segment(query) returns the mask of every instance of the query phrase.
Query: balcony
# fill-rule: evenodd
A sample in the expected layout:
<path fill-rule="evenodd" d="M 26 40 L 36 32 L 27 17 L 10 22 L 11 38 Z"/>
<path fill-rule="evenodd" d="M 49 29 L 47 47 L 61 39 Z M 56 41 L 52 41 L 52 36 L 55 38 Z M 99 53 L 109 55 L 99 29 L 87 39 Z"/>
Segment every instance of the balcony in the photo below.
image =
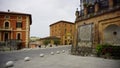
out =
<path fill-rule="evenodd" d="M 83 12 L 80 17 L 80 14 L 79 17 L 75 20 L 78 21 L 87 19 L 97 16 L 107 13 L 108 13 L 112 11 L 119 10 L 120 9 L 120 5 L 118 5 L 111 8 L 109 8 L 102 10 L 101 10 L 95 13 L 95 12 L 87 14 L 87 16 L 86 14 L 85 16 Z"/>
<path fill-rule="evenodd" d="M 0 31 L 12 31 L 12 28 L 10 27 L 0 27 Z"/>

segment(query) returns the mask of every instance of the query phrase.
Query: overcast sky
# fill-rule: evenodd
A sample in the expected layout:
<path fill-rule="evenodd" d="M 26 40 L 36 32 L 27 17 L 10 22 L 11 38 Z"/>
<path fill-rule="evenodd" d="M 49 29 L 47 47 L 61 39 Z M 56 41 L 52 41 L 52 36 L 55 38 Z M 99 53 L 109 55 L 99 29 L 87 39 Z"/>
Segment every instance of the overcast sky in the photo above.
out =
<path fill-rule="evenodd" d="M 63 20 L 73 22 L 75 21 L 75 12 L 77 7 L 78 9 L 79 5 L 79 0 L 0 0 L 0 11 L 7 11 L 9 9 L 11 11 L 19 12 L 28 13 L 32 15 L 32 22 L 30 36 L 33 36 L 42 37 L 40 38 L 44 37 L 49 36 L 50 32 L 49 25 L 58 21 Z"/>

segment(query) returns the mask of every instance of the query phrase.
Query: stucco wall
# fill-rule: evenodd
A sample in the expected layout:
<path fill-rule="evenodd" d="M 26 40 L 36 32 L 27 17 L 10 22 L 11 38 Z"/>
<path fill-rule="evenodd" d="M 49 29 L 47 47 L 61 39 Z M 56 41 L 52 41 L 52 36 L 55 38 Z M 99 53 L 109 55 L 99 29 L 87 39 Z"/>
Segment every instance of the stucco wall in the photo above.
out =
<path fill-rule="evenodd" d="M 94 31 L 93 36 L 93 43 L 94 47 L 93 45 L 94 48 L 96 44 L 101 43 L 103 43 L 104 38 L 103 33 L 104 33 L 104 29 L 107 29 L 105 28 L 111 24 L 114 24 L 120 26 L 120 10 L 116 11 L 114 11 L 107 13 L 97 16 L 93 17 L 83 20 L 77 21 L 76 24 L 76 34 L 77 36 L 78 27 L 82 25 L 87 24 L 93 23 L 94 28 L 93 31 Z M 76 35 L 75 39 L 77 39 L 74 41 L 78 42 L 77 37 Z M 74 44 L 77 45 L 77 44 L 78 43 Z"/>

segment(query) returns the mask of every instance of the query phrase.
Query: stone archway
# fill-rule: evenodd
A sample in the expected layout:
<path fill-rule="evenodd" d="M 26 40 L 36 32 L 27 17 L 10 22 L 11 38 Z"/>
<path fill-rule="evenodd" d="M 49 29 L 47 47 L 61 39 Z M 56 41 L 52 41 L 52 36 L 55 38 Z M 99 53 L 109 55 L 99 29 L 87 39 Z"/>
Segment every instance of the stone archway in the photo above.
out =
<path fill-rule="evenodd" d="M 115 45 L 120 45 L 120 26 L 114 24 L 110 24 L 112 25 L 109 25 L 104 29 L 103 34 L 103 43 L 107 43 Z"/>

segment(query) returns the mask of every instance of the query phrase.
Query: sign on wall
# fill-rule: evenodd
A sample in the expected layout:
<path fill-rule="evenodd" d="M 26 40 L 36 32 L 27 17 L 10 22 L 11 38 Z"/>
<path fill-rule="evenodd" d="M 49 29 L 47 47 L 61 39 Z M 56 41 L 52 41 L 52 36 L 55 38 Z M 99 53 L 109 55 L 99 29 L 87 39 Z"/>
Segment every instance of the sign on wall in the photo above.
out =
<path fill-rule="evenodd" d="M 91 46 L 92 44 L 92 36 L 93 24 L 86 24 L 88 25 L 84 24 L 86 25 L 79 26 L 78 31 L 78 45 L 80 46 Z M 90 45 L 88 45 L 88 44 L 89 44 Z"/>
<path fill-rule="evenodd" d="M 79 27 L 79 29 L 78 33 L 79 31 L 78 35 L 80 36 L 78 36 L 81 42 L 82 41 L 91 41 L 92 36 L 91 38 L 92 32 L 92 24 L 88 24 L 90 25 L 84 25 Z"/>

